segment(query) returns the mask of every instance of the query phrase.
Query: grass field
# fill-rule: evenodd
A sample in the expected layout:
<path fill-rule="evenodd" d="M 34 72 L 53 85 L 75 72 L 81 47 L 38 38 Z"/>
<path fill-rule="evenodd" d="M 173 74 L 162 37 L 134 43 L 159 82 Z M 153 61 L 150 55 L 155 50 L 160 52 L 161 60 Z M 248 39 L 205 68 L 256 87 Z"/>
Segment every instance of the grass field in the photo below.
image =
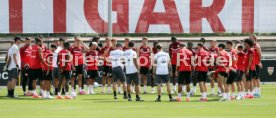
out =
<path fill-rule="evenodd" d="M 209 101 L 205 103 L 198 102 L 199 97 L 199 93 L 195 96 L 192 97 L 191 102 L 188 103 L 184 102 L 168 102 L 168 97 L 165 93 L 162 97 L 163 102 L 159 103 L 153 102 L 156 98 L 156 94 L 152 94 L 140 95 L 146 101 L 142 102 L 136 102 L 134 101 L 130 102 L 122 99 L 122 95 L 119 95 L 119 100 L 113 100 L 113 95 L 87 95 L 79 96 L 73 100 L 51 100 L 33 99 L 29 97 L 18 96 L 21 98 L 15 99 L 11 99 L 4 97 L 6 93 L 5 89 L 0 89 L 0 118 L 70 118 L 82 118 L 86 117 L 93 118 L 99 117 L 100 118 L 182 118 L 186 117 L 191 118 L 195 117 L 198 118 L 209 118 L 207 117 L 216 118 L 258 118 L 262 117 L 269 118 L 276 118 L 276 85 L 262 85 L 262 98 L 258 99 L 226 102 L 218 102 L 219 97 L 209 97 Z M 21 95 L 21 90 L 18 89 L 16 94 Z M 99 94 L 101 88 L 95 89 Z"/>

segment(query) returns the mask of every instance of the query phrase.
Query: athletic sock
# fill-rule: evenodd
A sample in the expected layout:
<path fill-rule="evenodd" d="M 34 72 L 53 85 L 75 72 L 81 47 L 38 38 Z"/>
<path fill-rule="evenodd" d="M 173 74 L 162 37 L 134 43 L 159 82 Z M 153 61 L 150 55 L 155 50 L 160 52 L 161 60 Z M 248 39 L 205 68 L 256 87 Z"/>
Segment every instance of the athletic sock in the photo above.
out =
<path fill-rule="evenodd" d="M 161 95 L 158 95 L 158 99 L 160 100 L 161 99 Z"/>
<path fill-rule="evenodd" d="M 212 94 L 216 92 L 215 91 L 214 88 L 211 88 L 211 92 Z"/>
<path fill-rule="evenodd" d="M 188 98 L 190 98 L 190 93 L 192 92 L 188 92 L 186 96 Z"/>
<path fill-rule="evenodd" d="M 221 90 L 218 86 L 218 92 L 221 93 Z"/>
<path fill-rule="evenodd" d="M 182 93 L 178 93 L 178 98 L 181 98 L 182 97 Z"/>
<path fill-rule="evenodd" d="M 121 92 L 122 91 L 122 87 L 118 87 L 118 91 Z"/>
<path fill-rule="evenodd" d="M 131 94 L 128 94 L 128 98 L 132 99 L 131 98 Z"/>
<path fill-rule="evenodd" d="M 172 95 L 170 93 L 169 95 L 169 99 L 172 99 Z"/>
<path fill-rule="evenodd" d="M 229 100 L 230 98 L 230 93 L 229 92 L 224 94 L 226 94 L 226 99 Z"/>
<path fill-rule="evenodd" d="M 259 92 L 256 94 L 261 94 L 261 90 L 258 86 L 257 91 Z"/>
<path fill-rule="evenodd" d="M 58 93 L 58 88 L 55 88 L 55 93 Z"/>
<path fill-rule="evenodd" d="M 226 98 L 226 94 L 224 93 L 222 93 L 222 98 L 226 99 L 224 98 Z"/>
<path fill-rule="evenodd" d="M 11 90 L 8 90 L 8 96 L 11 96 Z"/>
<path fill-rule="evenodd" d="M 80 86 L 79 88 L 79 92 L 82 92 L 82 88 Z"/>
<path fill-rule="evenodd" d="M 14 95 L 14 89 L 11 89 L 11 97 L 15 96 Z"/>
<path fill-rule="evenodd" d="M 140 99 L 139 95 L 136 95 L 137 100 L 139 97 Z"/>
<path fill-rule="evenodd" d="M 193 86 L 193 91 L 196 92 L 196 86 Z"/>
<path fill-rule="evenodd" d="M 147 87 L 148 86 L 144 85 L 144 93 L 146 91 Z"/>
<path fill-rule="evenodd" d="M 124 92 L 124 96 L 127 96 L 127 92 L 125 90 Z"/>
<path fill-rule="evenodd" d="M 117 92 L 116 91 L 113 92 L 115 97 L 116 95 L 117 97 Z"/>

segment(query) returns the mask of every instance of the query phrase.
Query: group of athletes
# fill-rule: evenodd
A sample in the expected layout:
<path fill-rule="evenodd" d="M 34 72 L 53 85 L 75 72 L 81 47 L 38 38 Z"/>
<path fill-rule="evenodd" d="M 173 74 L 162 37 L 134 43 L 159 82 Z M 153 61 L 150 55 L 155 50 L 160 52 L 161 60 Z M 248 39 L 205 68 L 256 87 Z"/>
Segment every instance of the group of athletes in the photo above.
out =
<path fill-rule="evenodd" d="M 190 102 L 190 97 L 196 93 L 197 82 L 199 85 L 201 97 L 200 102 L 207 102 L 207 88 L 206 83 L 210 79 L 211 93 L 208 95 L 216 95 L 215 88 L 217 82 L 217 95 L 221 97 L 220 101 L 225 101 L 237 99 L 256 98 L 260 98 L 260 84 L 259 71 L 262 66 L 261 61 L 261 48 L 257 41 L 256 35 L 250 35 L 250 37 L 238 42 L 228 41 L 218 44 L 216 40 L 211 40 L 209 48 L 205 46 L 205 39 L 201 38 L 199 43 L 194 47 L 192 42 L 187 42 L 187 46 L 182 42 L 178 41 L 176 37 L 172 37 L 168 53 L 163 50 L 163 46 L 157 42 L 154 42 L 152 47 L 148 45 L 148 38 L 143 37 L 141 46 L 135 46 L 135 42 L 131 41 L 129 38 L 125 38 L 123 47 L 115 38 L 105 38 L 103 45 L 99 43 L 99 37 L 94 37 L 89 45 L 84 44 L 79 36 L 74 38 L 74 43 L 70 44 L 66 39 L 62 38 L 56 40 L 47 48 L 43 43 L 44 38 L 42 36 L 34 38 L 34 45 L 31 38 L 27 38 L 23 41 L 20 37 L 15 37 L 14 42 L 8 52 L 4 69 L 8 71 L 9 76 L 9 80 L 7 84 L 8 97 L 17 98 L 14 91 L 19 75 L 21 78 L 23 91 L 25 96 L 31 96 L 35 98 L 52 99 L 55 94 L 57 99 L 71 99 L 75 98 L 77 94 L 81 95 L 88 94 L 95 94 L 94 89 L 94 83 L 99 77 L 100 69 L 103 73 L 101 77 L 102 81 L 102 94 L 106 94 L 105 90 L 107 86 L 107 93 L 110 95 L 113 89 L 114 99 L 118 99 L 117 94 L 123 94 L 123 98 L 132 101 L 131 93 L 135 93 L 136 97 L 135 101 L 144 101 L 140 96 L 140 86 L 143 85 L 143 93 L 147 95 L 147 86 L 150 85 L 152 89 L 151 93 L 155 93 L 155 87 L 157 84 L 157 91 L 158 95 L 157 102 L 161 102 L 162 89 L 162 85 L 166 85 L 169 101 L 182 101 L 182 93 L 186 93 L 186 102 Z M 176 99 L 172 97 L 172 92 L 179 93 Z M 36 91 L 37 83 L 40 87 L 40 93 Z M 25 42 L 24 46 L 18 48 L 21 42 Z M 84 90 L 84 83 L 87 83 L 87 91 Z M 52 83 L 55 91 L 51 93 Z M 149 85 L 147 79 L 151 79 Z M 192 82 L 193 87 L 189 87 Z M 171 81 L 173 86 L 171 88 Z"/>

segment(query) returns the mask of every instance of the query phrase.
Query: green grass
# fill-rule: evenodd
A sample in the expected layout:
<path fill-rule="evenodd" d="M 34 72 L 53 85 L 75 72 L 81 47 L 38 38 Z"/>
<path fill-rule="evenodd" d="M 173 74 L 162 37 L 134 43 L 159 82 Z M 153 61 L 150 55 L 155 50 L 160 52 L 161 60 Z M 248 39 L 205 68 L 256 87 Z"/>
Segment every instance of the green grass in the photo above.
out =
<path fill-rule="evenodd" d="M 191 118 L 195 117 L 208 118 L 208 117 L 215 118 L 257 118 L 264 117 L 266 118 L 271 117 L 275 118 L 276 112 L 275 108 L 276 108 L 276 85 L 262 85 L 262 98 L 258 99 L 226 102 L 218 102 L 219 97 L 209 97 L 209 102 L 204 103 L 198 102 L 199 95 L 192 97 L 191 103 L 181 102 L 168 102 L 168 96 L 163 94 L 161 103 L 154 102 L 157 94 L 152 94 L 140 95 L 146 102 L 129 102 L 122 99 L 122 95 L 119 95 L 119 100 L 113 100 L 113 95 L 87 95 L 79 96 L 73 100 L 51 100 L 33 99 L 30 97 L 25 97 L 21 96 L 17 99 L 11 99 L 4 97 L 6 93 L 5 89 L 0 89 L 0 118 L 70 118 L 82 118 L 86 117 L 93 118 L 99 117 L 100 118 L 184 118 L 186 117 Z M 16 94 L 21 95 L 21 90 L 18 89 Z M 101 88 L 95 89 L 99 94 Z"/>

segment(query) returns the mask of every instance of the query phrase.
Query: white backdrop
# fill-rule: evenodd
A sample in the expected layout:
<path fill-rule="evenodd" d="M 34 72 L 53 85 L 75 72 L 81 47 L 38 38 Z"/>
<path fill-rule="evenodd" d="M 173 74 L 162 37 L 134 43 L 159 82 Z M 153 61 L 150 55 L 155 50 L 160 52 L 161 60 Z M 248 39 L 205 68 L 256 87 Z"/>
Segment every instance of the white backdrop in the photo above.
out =
<path fill-rule="evenodd" d="M 243 1 L 249 1 L 251 0 L 192 0 L 195 1 L 200 1 L 196 3 L 191 0 L 113 0 L 113 29 L 115 33 L 189 33 L 193 32 L 200 33 L 205 33 L 224 32 L 231 33 L 252 32 L 267 33 L 276 32 L 276 0 L 255 0 L 252 7 L 250 8 L 243 6 Z M 107 33 L 107 0 L 0 0 L 0 33 Z M 220 29 L 216 21 L 209 21 L 204 17 L 197 20 L 191 21 L 192 16 L 197 16 L 199 12 L 191 9 L 191 6 L 199 4 L 203 9 L 211 6 L 221 1 L 225 1 L 217 15 L 222 24 L 224 30 Z M 243 25 L 251 21 L 243 20 L 243 18 L 248 16 L 242 14 L 246 12 L 243 8 L 253 9 L 252 27 Z M 58 14 L 55 19 L 55 12 L 58 12 L 64 15 L 64 17 Z M 214 11 L 212 10 L 207 10 L 207 14 L 210 14 Z M 56 11 L 54 10 L 55 4 L 59 4 Z M 197 31 L 190 27 L 193 25 L 196 26 Z M 213 26 L 209 22 L 215 22 Z M 248 30 L 242 31 L 243 28 Z M 23 6 L 21 8 L 15 6 Z M 153 8 L 153 11 L 148 9 Z M 201 25 L 198 21 L 203 23 Z M 202 4 L 198 3 L 202 1 Z M 219 7 L 217 4 L 215 7 Z"/>

